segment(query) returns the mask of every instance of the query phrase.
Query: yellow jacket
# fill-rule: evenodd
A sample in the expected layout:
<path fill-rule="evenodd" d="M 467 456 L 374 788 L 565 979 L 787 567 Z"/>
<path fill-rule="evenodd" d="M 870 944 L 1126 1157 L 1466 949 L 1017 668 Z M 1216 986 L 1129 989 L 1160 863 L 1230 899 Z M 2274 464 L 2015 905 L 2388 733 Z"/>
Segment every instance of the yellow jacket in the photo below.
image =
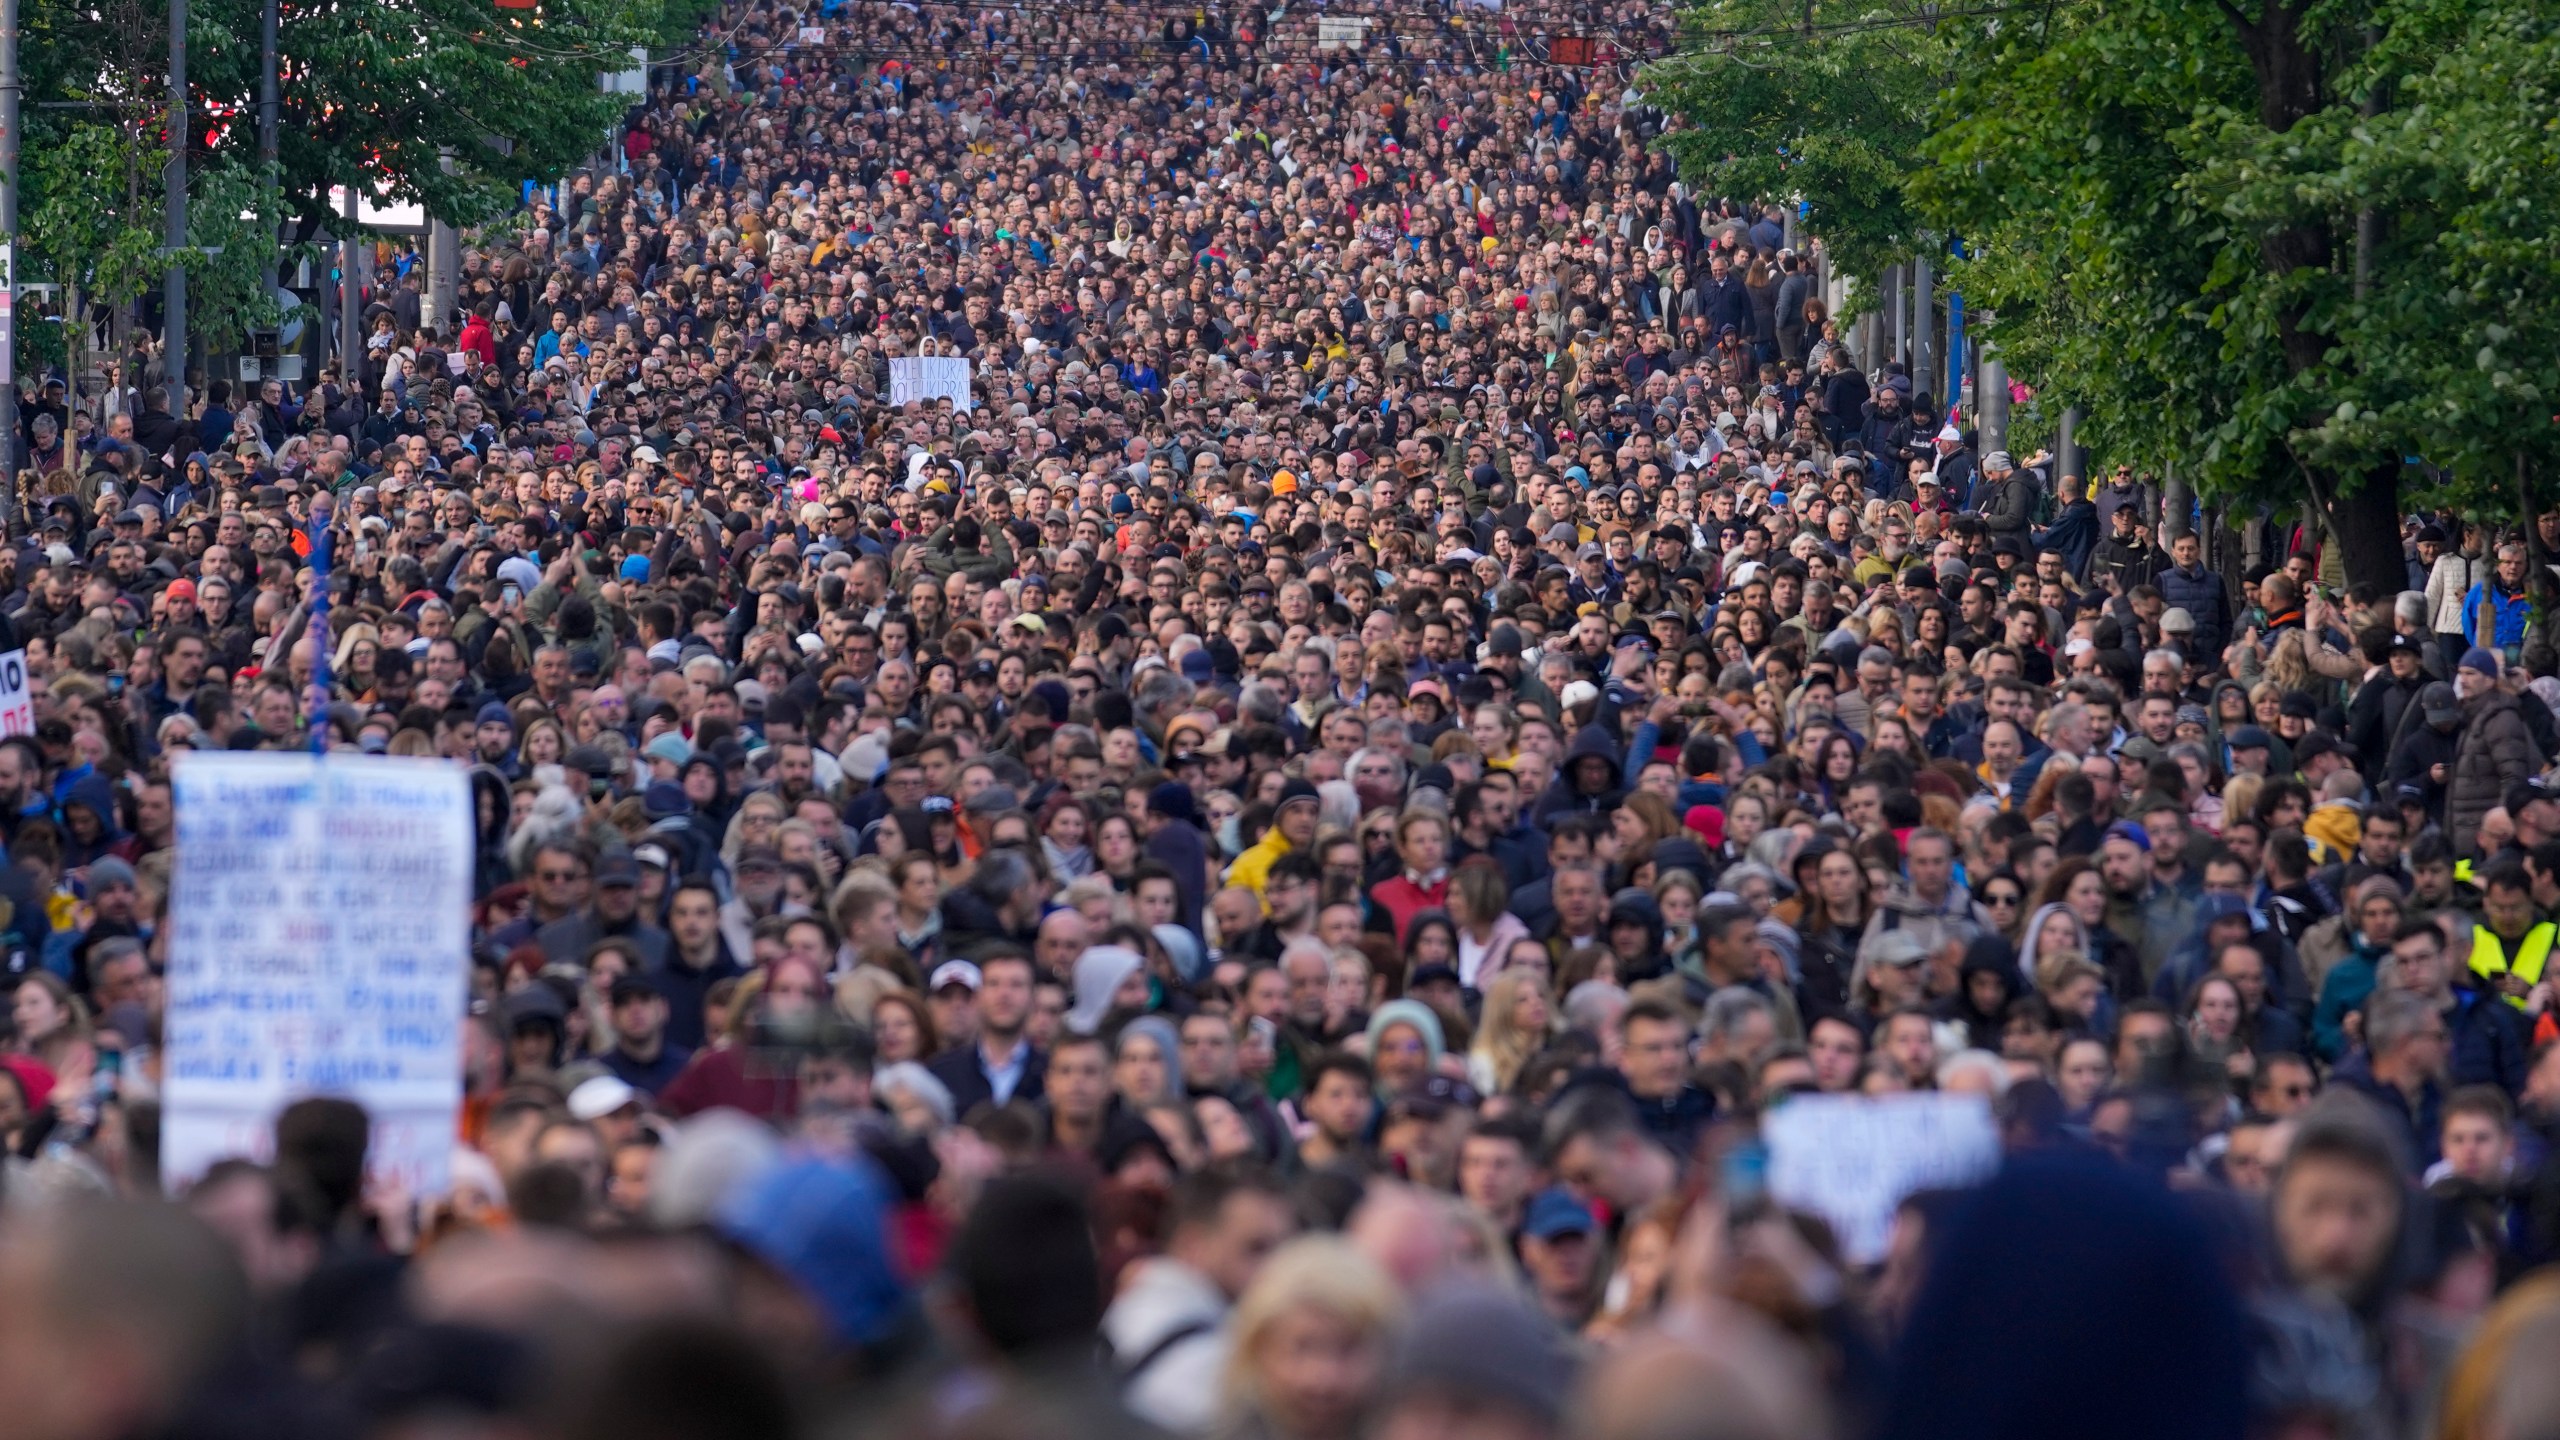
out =
<path fill-rule="evenodd" d="M 1249 887 L 1259 898 L 1263 895 L 1270 868 L 1277 859 L 1291 852 L 1293 848 L 1275 822 L 1261 839 L 1241 853 L 1228 869 L 1225 879 L 1228 884 Z"/>

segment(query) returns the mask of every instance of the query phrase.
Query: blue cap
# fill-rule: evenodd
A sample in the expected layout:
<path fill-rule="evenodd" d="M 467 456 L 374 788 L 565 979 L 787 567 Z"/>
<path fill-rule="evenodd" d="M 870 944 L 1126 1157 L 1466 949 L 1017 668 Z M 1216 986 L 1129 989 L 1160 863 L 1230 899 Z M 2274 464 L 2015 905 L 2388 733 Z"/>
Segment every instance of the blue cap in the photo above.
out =
<path fill-rule="evenodd" d="M 2104 839 L 2110 840 L 2121 839 L 2128 841 L 2147 854 L 2152 850 L 2152 841 L 2145 827 L 2134 821 L 2121 819 L 2112 823 L 2104 833 Z"/>
<path fill-rule="evenodd" d="M 2458 668 L 2477 672 L 2494 679 L 2501 674 L 2499 659 L 2495 653 L 2484 647 L 2473 646 L 2467 650 L 2461 658 Z"/>
<path fill-rule="evenodd" d="M 495 723 L 508 725 L 512 729 L 514 722 L 511 713 L 502 701 L 492 700 L 485 703 L 477 712 L 476 723 L 482 725 Z"/>
<path fill-rule="evenodd" d="M 1531 1199 L 1526 1208 L 1522 1228 L 1524 1235 L 1543 1240 L 1569 1234 L 1591 1234 L 1598 1228 L 1596 1220 L 1589 1208 L 1563 1187 L 1553 1187 L 1539 1193 Z"/>
<path fill-rule="evenodd" d="M 644 583 L 649 579 L 650 569 L 650 556 L 635 554 L 626 557 L 620 568 L 620 577 L 624 582 Z"/>
<path fill-rule="evenodd" d="M 2266 730 L 2253 724 L 2240 726 L 2231 732 L 2228 739 L 2229 747 L 2233 750 L 2256 748 L 2273 750 L 2273 740 Z"/>

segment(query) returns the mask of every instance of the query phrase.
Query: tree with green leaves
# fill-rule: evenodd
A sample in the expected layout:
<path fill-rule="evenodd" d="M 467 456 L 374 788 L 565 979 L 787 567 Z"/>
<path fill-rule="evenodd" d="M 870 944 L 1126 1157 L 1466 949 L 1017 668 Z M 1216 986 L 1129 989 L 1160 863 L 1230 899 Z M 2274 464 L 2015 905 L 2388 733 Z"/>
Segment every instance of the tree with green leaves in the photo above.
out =
<path fill-rule="evenodd" d="M 285 2 L 280 11 L 282 188 L 294 212 L 311 225 L 329 227 L 326 190 L 358 175 L 386 199 L 418 203 L 449 224 L 470 225 L 505 212 L 526 179 L 552 180 L 604 149 L 631 97 L 600 92 L 599 75 L 631 68 L 633 47 L 680 45 L 707 7 L 703 0 L 542 0 L 534 9 L 502 9 L 491 0 L 405 0 L 399 7 Z M 191 62 L 204 94 L 228 118 L 218 148 L 256 150 L 260 0 L 196 0 L 190 28 L 208 21 L 221 40 Z"/>
<path fill-rule="evenodd" d="M 1648 100 L 1684 121 L 1663 139 L 1687 178 L 1717 195 L 1803 201 L 1807 229 L 1822 237 L 1834 261 L 1853 275 L 1874 277 L 1923 246 L 1923 222 L 1909 195 L 1935 94 L 1953 72 L 1963 48 L 1980 41 L 1985 21 L 1900 5 L 1819 0 L 1707 0 L 1686 13 L 1681 53 L 1647 68 L 1640 80 Z"/>
<path fill-rule="evenodd" d="M 630 68 L 633 47 L 682 45 L 711 0 L 542 0 L 533 9 L 502 9 L 491 0 L 406 0 L 400 7 L 284 2 L 279 9 L 281 72 L 278 171 L 268 177 L 258 158 L 261 0 L 193 0 L 189 9 L 189 245 L 174 256 L 164 251 L 160 183 L 167 141 L 167 6 L 148 0 L 102 0 L 96 7 L 28 7 L 22 42 L 24 109 L 21 281 L 57 284 L 56 308 L 125 307 L 155 291 L 170 262 L 188 267 L 197 332 L 217 349 L 282 318 L 270 281 L 286 254 L 275 241 L 342 229 L 327 192 L 352 180 L 387 201 L 419 203 L 434 217 L 465 227 L 505 212 L 525 180 L 552 180 L 606 148 L 630 97 L 601 93 L 599 74 Z M 20 327 L 33 359 L 69 359 L 43 326 Z"/>
<path fill-rule="evenodd" d="M 2015 27 L 1969 64 L 1939 105 L 1915 191 L 1923 211 L 1948 223 L 1981 216 L 1982 258 L 1959 269 L 1967 294 L 1997 311 L 1991 331 L 2017 370 L 2085 405 L 2096 443 L 2191 473 L 2209 504 L 2287 508 L 2321 522 L 2338 543 L 2350 581 L 2404 584 L 2400 523 L 2406 496 L 2485 502 L 2514 495 L 2510 476 L 2555 458 L 2547 379 L 2560 364 L 2560 336 L 2543 317 L 2560 286 L 2547 207 L 2555 144 L 2549 82 L 2529 79 L 2556 57 L 2551 21 L 2526 7 L 2458 0 L 2369 0 L 2345 6 L 2261 0 L 2136 0 L 2060 9 L 2050 27 Z M 2453 477 L 2449 488 L 2408 466 L 2412 456 Z"/>
<path fill-rule="evenodd" d="M 274 234 L 283 215 L 273 188 L 255 171 L 226 163 L 191 177 L 188 244 L 174 258 L 166 251 L 159 172 L 165 157 L 127 129 L 81 120 L 61 128 L 57 141 L 25 156 L 18 282 L 54 284 L 58 296 L 38 314 L 85 315 L 92 305 L 118 310 L 155 291 L 172 260 L 187 267 L 201 337 L 211 349 L 236 347 L 250 330 L 275 325 L 286 313 L 273 292 Z M 83 368 L 83 325 L 22 323 L 17 332 L 25 363 Z"/>

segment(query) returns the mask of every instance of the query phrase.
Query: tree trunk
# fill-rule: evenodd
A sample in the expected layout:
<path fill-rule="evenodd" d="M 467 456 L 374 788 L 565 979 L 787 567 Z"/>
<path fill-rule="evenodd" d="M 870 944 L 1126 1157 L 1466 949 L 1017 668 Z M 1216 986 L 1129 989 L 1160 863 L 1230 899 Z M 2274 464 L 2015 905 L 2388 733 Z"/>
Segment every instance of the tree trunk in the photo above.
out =
<path fill-rule="evenodd" d="M 2400 464 L 2394 463 L 2371 468 L 2360 475 L 2330 476 L 2328 513 L 2331 531 L 2339 547 L 2348 585 L 2371 584 L 2393 595 L 2407 588 L 2407 559 L 2402 547 L 2401 514 L 2398 492 Z"/>

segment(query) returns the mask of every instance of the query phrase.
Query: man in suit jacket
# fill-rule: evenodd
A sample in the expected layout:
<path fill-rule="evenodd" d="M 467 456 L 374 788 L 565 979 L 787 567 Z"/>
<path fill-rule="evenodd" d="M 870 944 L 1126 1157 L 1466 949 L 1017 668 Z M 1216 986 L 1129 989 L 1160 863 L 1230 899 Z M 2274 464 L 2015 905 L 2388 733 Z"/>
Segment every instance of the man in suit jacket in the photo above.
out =
<path fill-rule="evenodd" d="M 1043 1098 L 1045 1059 L 1026 1035 L 1034 1000 L 1034 966 L 1028 954 L 1007 949 L 986 956 L 981 962 L 954 961 L 937 968 L 932 983 L 937 991 L 946 983 L 968 984 L 975 991 L 979 1033 L 973 1042 L 945 1052 L 930 1062 L 927 1068 L 950 1090 L 954 1118 L 965 1118 L 981 1103 L 1005 1104 L 1015 1100 L 1037 1101 Z"/>

